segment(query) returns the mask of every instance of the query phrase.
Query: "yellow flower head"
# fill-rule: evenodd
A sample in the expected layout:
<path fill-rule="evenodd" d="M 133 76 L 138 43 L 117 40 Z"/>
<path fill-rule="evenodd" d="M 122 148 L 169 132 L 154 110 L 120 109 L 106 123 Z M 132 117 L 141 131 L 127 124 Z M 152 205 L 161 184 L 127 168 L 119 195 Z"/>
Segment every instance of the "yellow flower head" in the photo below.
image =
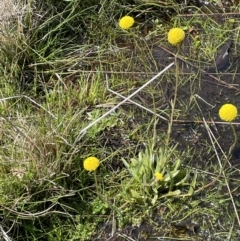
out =
<path fill-rule="evenodd" d="M 100 163 L 100 161 L 95 157 L 87 157 L 89 158 L 85 159 L 83 165 L 85 170 L 90 171 L 94 171 L 99 167 Z"/>
<path fill-rule="evenodd" d="M 184 40 L 185 36 L 185 32 L 180 28 L 172 28 L 168 33 L 168 41 L 171 45 L 176 46 L 182 42 Z"/>
<path fill-rule="evenodd" d="M 123 29 L 127 29 L 131 28 L 134 23 L 134 18 L 133 18 L 129 16 L 126 16 L 122 17 L 119 21 L 119 26 Z"/>
<path fill-rule="evenodd" d="M 219 115 L 222 120 L 228 122 L 232 122 L 235 118 L 236 120 L 237 114 L 238 116 L 238 111 L 236 107 L 232 104 L 224 104 L 219 110 Z"/>
<path fill-rule="evenodd" d="M 157 171 L 154 175 L 156 179 L 156 180 L 160 181 L 164 181 L 162 180 L 164 179 L 162 174 L 158 172 Z"/>

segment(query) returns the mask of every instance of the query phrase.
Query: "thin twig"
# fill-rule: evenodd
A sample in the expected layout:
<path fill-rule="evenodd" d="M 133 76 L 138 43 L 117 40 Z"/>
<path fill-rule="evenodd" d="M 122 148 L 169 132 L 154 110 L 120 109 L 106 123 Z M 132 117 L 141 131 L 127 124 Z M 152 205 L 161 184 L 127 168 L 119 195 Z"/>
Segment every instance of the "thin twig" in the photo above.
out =
<path fill-rule="evenodd" d="M 228 159 L 226 155 L 223 151 L 221 147 L 216 139 L 204 118 L 203 117 L 203 122 L 208 134 L 210 138 L 210 140 L 214 139 L 214 143 L 217 143 L 218 147 L 220 148 L 221 152 L 226 160 L 225 161 L 223 165 L 223 169 L 225 168 L 226 164 L 228 161 Z M 220 177 L 225 177 L 221 174 L 223 173 L 221 171 L 211 182 L 207 184 L 195 191 L 195 193 L 197 193 L 208 187 L 213 185 Z M 215 153 L 217 153 L 217 151 L 215 147 L 215 145 L 213 145 L 213 150 L 214 148 Z"/>
<path fill-rule="evenodd" d="M 174 65 L 174 62 L 173 62 L 166 67 L 160 72 L 148 81 L 134 92 L 127 97 L 122 101 L 105 113 L 100 117 L 88 125 L 80 131 L 77 138 L 74 143 L 78 143 L 83 136 L 89 128 L 90 128 L 98 122 L 110 114 L 123 104 L 128 101 L 139 92 L 156 79 L 160 76 L 166 71 Z"/>
<path fill-rule="evenodd" d="M 0 230 L 5 241 L 11 241 L 11 240 L 7 234 L 4 230 L 0 224 Z"/>
<path fill-rule="evenodd" d="M 138 103 L 130 99 L 129 102 L 130 102 L 135 105 L 141 108 L 154 115 L 155 115 L 160 118 L 166 121 L 167 121 L 169 120 L 164 117 L 145 107 Z M 109 88 L 108 78 L 106 74 L 106 80 L 107 90 L 112 93 L 124 99 L 126 99 L 126 97 L 122 95 L 117 92 L 116 92 Z"/>
<path fill-rule="evenodd" d="M 173 120 L 174 123 L 179 124 L 202 124 L 205 122 L 201 120 Z M 216 121 L 212 122 L 214 121 L 204 121 L 208 124 L 210 124 L 217 125 L 215 124 L 224 125 L 229 125 L 229 123 L 225 122 L 218 121 L 214 122 Z M 240 125 L 240 122 L 233 122 L 230 124 L 235 125 Z"/>
<path fill-rule="evenodd" d="M 208 130 L 210 129 L 208 125 L 204 122 L 206 128 L 211 142 L 216 156 L 220 167 L 221 169 L 220 174 L 221 172 L 224 177 L 225 183 L 227 187 L 229 195 L 231 199 L 233 206 L 236 216 L 239 226 L 240 228 L 240 220 L 236 206 L 232 195 L 231 190 L 228 183 L 226 175 L 224 169 L 226 161 L 225 162 L 223 166 L 218 155 L 218 153 L 215 147 L 214 142 L 212 136 Z M 205 121 L 204 119 L 203 117 L 203 121 Z"/>
<path fill-rule="evenodd" d="M 202 13 L 203 14 L 199 13 L 194 13 L 194 17 L 197 16 L 203 16 L 201 17 L 207 16 L 205 17 L 212 16 L 223 16 L 223 13 L 206 13 L 208 14 Z M 226 13 L 225 11 L 224 16 L 229 15 L 229 16 L 233 15 L 236 16 L 240 15 L 239 13 L 234 12 Z M 192 19 L 193 14 L 178 14 L 178 16 L 185 17 L 191 17 Z"/>
<path fill-rule="evenodd" d="M 110 74 L 118 74 L 131 75 L 129 74 L 138 75 L 145 75 L 143 76 L 150 75 L 155 75 L 159 72 L 151 72 L 133 71 L 128 71 L 130 72 L 122 71 L 114 71 L 108 70 L 102 71 L 97 70 L 95 71 L 89 70 L 91 71 L 81 70 L 72 70 L 67 72 L 72 74 L 83 73 L 93 73 Z M 181 74 L 186 75 L 192 75 L 192 73 L 186 72 L 181 72 Z M 221 73 L 221 75 L 228 75 L 233 74 L 230 72 L 223 72 L 225 73 Z M 215 72 L 210 73 L 210 72 L 207 74 L 213 74 L 217 75 L 216 74 Z M 234 75 L 240 75 L 240 73 L 234 73 Z M 239 86 L 239 84 L 231 84 L 234 85 Z"/>

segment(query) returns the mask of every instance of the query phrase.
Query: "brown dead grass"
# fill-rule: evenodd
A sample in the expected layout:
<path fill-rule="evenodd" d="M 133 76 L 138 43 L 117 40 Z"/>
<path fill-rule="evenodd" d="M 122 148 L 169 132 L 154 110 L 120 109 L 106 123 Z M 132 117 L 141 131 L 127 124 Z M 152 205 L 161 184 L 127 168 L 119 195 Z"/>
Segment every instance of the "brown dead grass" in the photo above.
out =
<path fill-rule="evenodd" d="M 24 0 L 0 0 L 0 28 L 6 27 L 10 25 L 11 20 L 18 18 L 17 19 L 22 17 L 24 12 L 26 8 L 26 5 Z"/>

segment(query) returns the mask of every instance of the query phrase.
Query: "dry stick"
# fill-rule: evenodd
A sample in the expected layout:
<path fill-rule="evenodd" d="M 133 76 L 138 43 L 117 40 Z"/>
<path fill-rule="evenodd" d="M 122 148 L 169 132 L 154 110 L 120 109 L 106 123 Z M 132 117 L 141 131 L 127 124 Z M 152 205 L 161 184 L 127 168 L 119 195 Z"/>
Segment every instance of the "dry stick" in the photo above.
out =
<path fill-rule="evenodd" d="M 195 123 L 202 124 L 205 122 L 201 120 L 174 120 L 174 123 L 179 124 L 188 124 Z M 225 122 L 218 121 L 218 122 L 209 121 L 205 121 L 206 123 L 216 125 L 216 124 L 225 125 L 229 125 L 229 123 Z M 233 125 L 240 125 L 240 122 L 235 122 L 237 123 L 230 123 Z"/>
<path fill-rule="evenodd" d="M 148 81 L 138 89 L 115 106 L 111 109 L 105 113 L 100 117 L 81 130 L 78 135 L 78 136 L 75 141 L 74 144 L 77 144 L 89 128 L 90 128 L 98 122 L 107 116 L 114 111 L 124 103 L 128 101 L 135 95 L 152 82 L 156 79 L 171 67 L 174 65 L 174 62 L 173 62 L 166 67 L 160 72 L 151 79 Z"/>
<path fill-rule="evenodd" d="M 231 89 L 239 90 L 239 88 L 236 88 L 234 85 L 228 84 L 225 82 L 217 78 L 211 74 L 201 69 L 200 70 L 201 72 L 209 76 L 218 82 L 218 84 L 224 87 L 227 87 Z M 161 46 L 158 46 L 162 49 L 168 53 L 174 56 L 175 58 L 179 59 L 192 67 L 196 69 L 198 69 L 195 65 L 187 61 L 183 58 L 179 56 L 178 56 L 170 51 Z M 207 80 L 203 80 L 209 83 L 213 84 L 213 82 Z"/>
<path fill-rule="evenodd" d="M 132 100 L 130 100 L 128 101 L 139 107 L 147 111 L 147 112 L 151 112 L 150 113 L 155 115 L 160 118 L 166 121 L 168 121 L 168 119 L 164 117 L 162 117 L 162 116 L 147 108 L 136 102 Z M 116 92 L 109 88 L 108 78 L 106 75 L 106 80 L 107 90 L 112 93 L 124 99 L 126 99 L 126 97 L 122 95 L 117 92 Z"/>
<path fill-rule="evenodd" d="M 135 71 L 131 71 L 126 73 L 126 71 L 101 71 L 97 70 L 95 71 L 89 70 L 91 71 L 79 70 L 76 70 L 72 71 L 67 71 L 72 74 L 83 73 L 94 73 L 111 74 L 130 74 L 145 75 L 143 76 L 148 75 L 155 75 L 159 72 L 147 72 Z M 192 75 L 192 73 L 186 72 L 182 72 L 182 74 L 187 75 Z M 227 72 L 225 73 L 221 73 L 221 75 L 228 75 L 232 73 Z M 234 75 L 240 75 L 240 73 L 234 73 Z M 239 84 L 231 84 L 234 85 L 238 85 L 239 87 Z M 215 74 L 213 73 L 206 73 L 209 74 Z M 169 53 L 173 54 L 172 52 Z"/>
<path fill-rule="evenodd" d="M 231 191 L 231 190 L 227 181 L 227 178 L 225 173 L 224 168 L 228 159 L 224 162 L 224 165 L 222 165 L 216 149 L 214 143 L 212 136 L 208 130 L 209 130 L 209 126 L 206 123 L 204 117 L 203 120 L 206 128 L 211 142 L 215 153 L 220 167 L 221 169 L 220 173 L 221 175 L 221 172 L 224 177 L 225 182 L 229 193 L 229 195 L 231 199 L 235 213 L 238 221 L 238 222 L 240 228 L 240 221 L 237 209 L 234 201 L 233 198 Z"/>
<path fill-rule="evenodd" d="M 11 240 L 7 234 L 4 230 L 0 224 L 0 230 L 5 241 L 11 241 Z"/>
<path fill-rule="evenodd" d="M 231 163 L 230 163 L 228 158 L 226 154 L 224 152 L 222 148 L 217 140 L 214 135 L 211 129 L 209 127 L 207 130 L 211 135 L 214 139 L 214 140 L 216 143 L 219 149 L 226 160 L 223 166 L 223 170 L 225 168 L 227 161 L 229 165 L 231 167 L 232 167 Z M 234 147 L 236 143 L 236 139 L 235 137 L 234 142 L 230 149 L 229 150 L 229 155 L 231 152 L 233 147 Z M 204 122 L 204 126 L 206 122 L 204 118 L 203 117 Z M 217 129 L 216 131 L 218 132 Z M 227 124 L 229 124 L 228 122 Z"/>
<path fill-rule="evenodd" d="M 221 147 L 215 137 L 204 118 L 203 117 L 203 122 L 202 122 L 204 125 L 207 131 L 209 136 L 210 136 L 210 140 L 212 136 L 213 137 L 215 142 L 216 142 L 218 146 L 226 160 L 225 161 L 223 165 L 223 169 L 224 169 L 228 161 L 228 159 L 226 155 L 223 151 Z M 224 177 L 221 172 L 211 181 L 211 182 L 195 191 L 195 193 L 197 193 L 206 188 L 214 184 L 220 177 Z M 214 145 L 213 146 L 213 147 L 216 153 L 216 149 Z M 229 124 L 228 122 L 227 124 Z"/>
<path fill-rule="evenodd" d="M 194 13 L 194 18 L 196 16 L 203 16 L 201 17 L 207 16 L 205 17 L 212 16 L 223 16 L 223 13 L 210 13 L 206 14 L 204 13 L 200 14 Z M 224 16 L 228 15 L 229 16 L 233 15 L 235 16 L 239 16 L 240 14 L 238 13 L 233 12 L 229 13 L 226 13 L 225 11 Z M 185 17 L 192 17 L 193 15 L 191 14 L 178 14 L 178 16 Z"/>

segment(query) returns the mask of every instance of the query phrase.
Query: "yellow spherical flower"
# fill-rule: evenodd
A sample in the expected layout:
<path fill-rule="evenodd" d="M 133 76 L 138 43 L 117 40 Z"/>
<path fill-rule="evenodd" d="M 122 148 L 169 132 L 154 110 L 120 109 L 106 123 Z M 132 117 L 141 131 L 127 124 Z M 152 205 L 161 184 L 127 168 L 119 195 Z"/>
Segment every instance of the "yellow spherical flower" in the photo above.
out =
<path fill-rule="evenodd" d="M 100 161 L 95 157 L 87 157 L 89 158 L 85 159 L 83 165 L 85 170 L 90 171 L 94 171 L 99 167 L 100 163 Z"/>
<path fill-rule="evenodd" d="M 171 45 L 176 46 L 182 42 L 184 40 L 185 36 L 185 32 L 180 28 L 172 28 L 168 33 L 168 41 Z"/>
<path fill-rule="evenodd" d="M 129 16 L 125 16 L 121 18 L 119 22 L 119 26 L 123 29 L 129 29 L 134 23 L 134 18 Z"/>
<path fill-rule="evenodd" d="M 160 172 L 156 172 L 154 175 L 156 179 L 156 180 L 160 181 L 164 181 L 162 180 L 164 179 L 162 174 Z"/>
<path fill-rule="evenodd" d="M 232 122 L 235 118 L 236 120 L 237 114 L 238 116 L 238 112 L 237 107 L 232 104 L 224 104 L 219 110 L 219 115 L 222 120 L 228 122 Z"/>

